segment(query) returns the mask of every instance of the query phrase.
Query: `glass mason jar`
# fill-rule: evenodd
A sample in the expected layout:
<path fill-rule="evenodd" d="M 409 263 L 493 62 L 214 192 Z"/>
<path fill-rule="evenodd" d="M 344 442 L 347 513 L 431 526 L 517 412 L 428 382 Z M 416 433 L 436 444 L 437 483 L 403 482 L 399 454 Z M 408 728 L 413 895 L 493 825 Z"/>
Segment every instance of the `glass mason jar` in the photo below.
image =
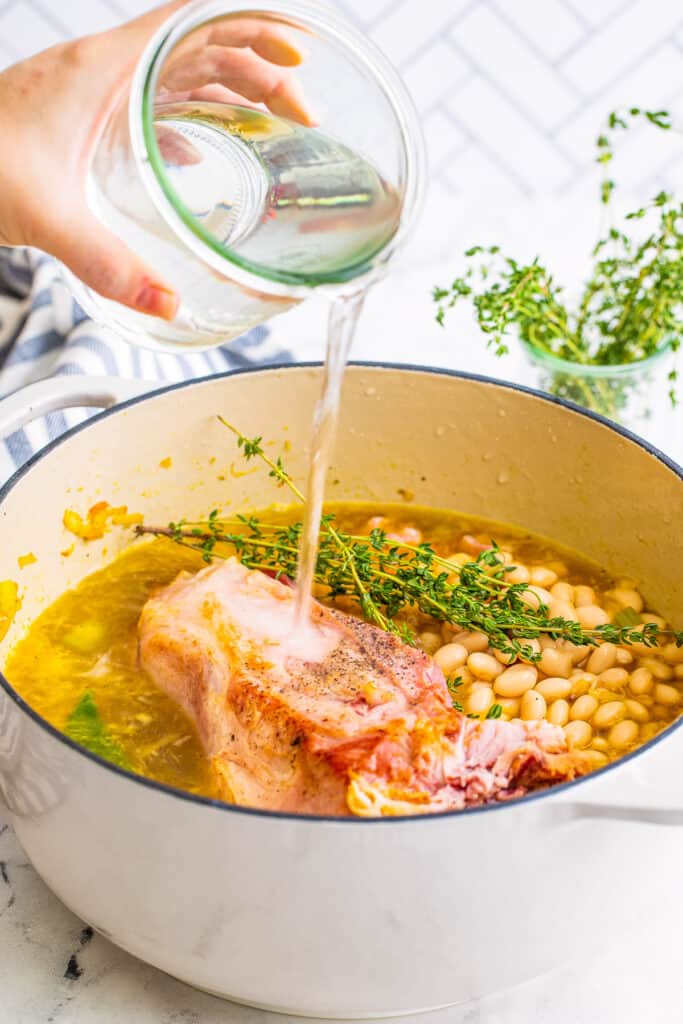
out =
<path fill-rule="evenodd" d="M 523 341 L 522 346 L 532 365 L 539 371 L 538 386 L 548 393 L 571 401 L 618 423 L 637 434 L 666 449 L 670 448 L 676 423 L 676 416 L 668 394 L 670 386 L 668 375 L 672 367 L 673 355 L 670 342 L 666 343 L 646 359 L 626 364 L 612 365 L 583 365 L 551 355 Z"/>
<path fill-rule="evenodd" d="M 162 321 L 104 299 L 66 273 L 71 287 L 89 315 L 133 343 L 165 349 L 209 348 L 229 340 L 322 289 L 334 296 L 359 290 L 379 277 L 414 221 L 424 177 L 424 148 L 417 114 L 399 75 L 368 39 L 315 0 L 269 0 L 252 8 L 230 0 L 197 0 L 168 20 L 150 42 L 128 86 L 108 118 L 94 152 L 87 183 L 88 201 L 95 214 L 180 294 L 180 306 L 173 322 Z M 250 41 L 275 33 L 301 52 L 301 63 L 290 71 L 261 60 L 265 69 L 293 77 L 295 94 L 315 112 L 315 121 L 279 116 L 245 99 L 238 89 L 254 93 L 249 81 L 228 69 L 243 59 Z"/>

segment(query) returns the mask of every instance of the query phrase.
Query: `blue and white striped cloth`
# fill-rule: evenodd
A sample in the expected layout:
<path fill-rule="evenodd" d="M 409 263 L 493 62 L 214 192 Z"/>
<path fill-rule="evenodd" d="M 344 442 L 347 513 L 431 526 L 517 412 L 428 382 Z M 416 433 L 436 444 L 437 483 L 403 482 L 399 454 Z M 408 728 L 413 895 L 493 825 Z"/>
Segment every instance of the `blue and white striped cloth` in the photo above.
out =
<path fill-rule="evenodd" d="M 61 276 L 57 262 L 36 250 L 0 248 L 0 397 L 45 377 L 70 374 L 115 375 L 164 383 L 199 377 L 240 367 L 290 361 L 291 352 L 277 344 L 266 327 L 258 327 L 228 345 L 207 352 L 184 355 L 159 354 L 103 337 L 97 326 L 76 303 Z M 31 423 L 0 444 L 0 483 L 4 480 L 34 452 L 68 428 L 92 414 L 86 410 L 68 410 Z"/>

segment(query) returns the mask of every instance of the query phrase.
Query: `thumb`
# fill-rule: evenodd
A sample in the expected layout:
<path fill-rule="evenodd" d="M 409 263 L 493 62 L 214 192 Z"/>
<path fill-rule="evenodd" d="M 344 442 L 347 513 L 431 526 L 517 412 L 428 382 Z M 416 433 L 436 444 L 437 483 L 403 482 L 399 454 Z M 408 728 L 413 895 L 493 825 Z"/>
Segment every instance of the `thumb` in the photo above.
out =
<path fill-rule="evenodd" d="M 60 260 L 86 285 L 105 298 L 113 300 L 137 311 L 171 321 L 177 313 L 179 302 L 178 294 L 164 282 L 119 239 L 105 228 L 93 215 L 86 211 L 63 227 L 45 248 Z"/>

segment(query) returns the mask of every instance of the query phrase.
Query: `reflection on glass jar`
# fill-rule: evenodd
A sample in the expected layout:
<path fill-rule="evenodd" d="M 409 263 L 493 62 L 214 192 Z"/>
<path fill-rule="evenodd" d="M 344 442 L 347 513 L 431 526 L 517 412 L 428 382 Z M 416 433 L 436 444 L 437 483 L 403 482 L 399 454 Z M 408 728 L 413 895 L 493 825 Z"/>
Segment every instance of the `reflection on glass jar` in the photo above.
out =
<path fill-rule="evenodd" d="M 555 357 L 527 343 L 521 342 L 525 353 L 538 372 L 537 386 L 548 393 L 573 402 L 618 423 L 654 443 L 670 447 L 672 426 L 675 421 L 675 413 L 669 394 L 671 386 L 669 375 L 673 366 L 673 353 L 669 341 L 647 359 L 629 364 L 611 365 L 584 365 Z"/>

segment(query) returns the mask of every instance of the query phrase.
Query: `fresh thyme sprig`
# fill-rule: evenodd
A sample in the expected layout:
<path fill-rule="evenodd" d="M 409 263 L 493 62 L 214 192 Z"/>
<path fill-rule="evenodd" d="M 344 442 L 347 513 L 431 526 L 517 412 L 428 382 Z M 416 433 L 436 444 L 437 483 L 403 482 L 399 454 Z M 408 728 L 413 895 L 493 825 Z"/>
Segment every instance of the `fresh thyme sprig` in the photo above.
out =
<path fill-rule="evenodd" d="M 362 612 L 367 619 L 386 631 L 397 633 L 405 639 L 407 635 L 401 625 L 395 625 L 383 612 L 380 607 L 371 597 L 358 571 L 352 554 L 330 519 L 326 525 L 329 536 L 335 547 L 344 566 L 351 575 Z M 275 462 L 266 455 L 261 444 L 262 437 L 250 440 L 243 435 L 219 414 L 218 421 L 236 436 L 238 447 L 242 449 L 246 461 L 258 456 L 270 469 L 269 475 L 277 480 L 280 486 L 286 485 L 299 501 L 303 504 L 305 500 L 303 493 L 294 483 L 284 468 L 280 456 Z"/>
<path fill-rule="evenodd" d="M 384 531 L 375 527 L 368 535 L 351 535 L 340 529 L 332 513 L 323 516 L 314 578 L 330 599 L 347 596 L 356 600 L 365 618 L 407 642 L 415 643 L 414 634 L 401 616 L 412 609 L 462 629 L 486 633 L 493 648 L 533 661 L 539 657 L 527 641 L 543 636 L 570 641 L 577 645 L 596 645 L 607 641 L 619 644 L 641 643 L 652 647 L 665 637 L 683 646 L 683 632 L 663 631 L 655 624 L 626 619 L 585 631 L 578 622 L 551 615 L 545 605 L 536 606 L 527 585 L 510 583 L 507 577 L 513 567 L 506 564 L 495 544 L 464 565 L 440 557 L 428 543 L 413 545 L 390 539 Z M 245 566 L 296 580 L 302 522 L 283 524 L 264 521 L 252 514 L 223 519 L 215 509 L 204 522 L 175 522 L 166 527 L 138 526 L 137 533 L 163 535 L 200 553 L 205 562 L 236 555 Z M 302 501 L 304 497 L 285 469 L 280 458 L 274 461 L 265 453 L 260 438 L 248 439 L 224 420 L 220 420 L 234 433 L 245 459 L 259 458 L 268 467 L 270 475 Z"/>
<path fill-rule="evenodd" d="M 479 326 L 497 355 L 506 355 L 511 333 L 539 352 L 583 366 L 621 366 L 639 363 L 668 345 L 674 353 L 679 349 L 683 320 L 683 207 L 670 193 L 660 192 L 650 203 L 626 215 L 624 229 L 612 225 L 592 250 L 593 267 L 576 305 L 570 308 L 552 274 L 537 258 L 528 264 L 503 254 L 498 246 L 474 246 L 466 251 L 467 269 L 447 287 L 435 287 L 433 297 L 438 306 L 436 320 L 443 325 L 447 311 L 465 300 L 472 303 Z M 579 372 L 573 381 L 565 374 L 555 374 L 550 390 L 614 417 L 626 403 L 633 382 L 582 378 Z M 608 209 L 616 186 L 609 169 L 614 158 L 614 135 L 640 119 L 662 131 L 672 130 L 669 113 L 634 108 L 610 114 L 605 132 L 597 138 L 598 162 L 605 171 L 600 186 L 600 201 Z M 669 372 L 669 399 L 676 405 L 676 368 Z M 640 222 L 639 237 L 628 233 L 628 226 Z"/>

